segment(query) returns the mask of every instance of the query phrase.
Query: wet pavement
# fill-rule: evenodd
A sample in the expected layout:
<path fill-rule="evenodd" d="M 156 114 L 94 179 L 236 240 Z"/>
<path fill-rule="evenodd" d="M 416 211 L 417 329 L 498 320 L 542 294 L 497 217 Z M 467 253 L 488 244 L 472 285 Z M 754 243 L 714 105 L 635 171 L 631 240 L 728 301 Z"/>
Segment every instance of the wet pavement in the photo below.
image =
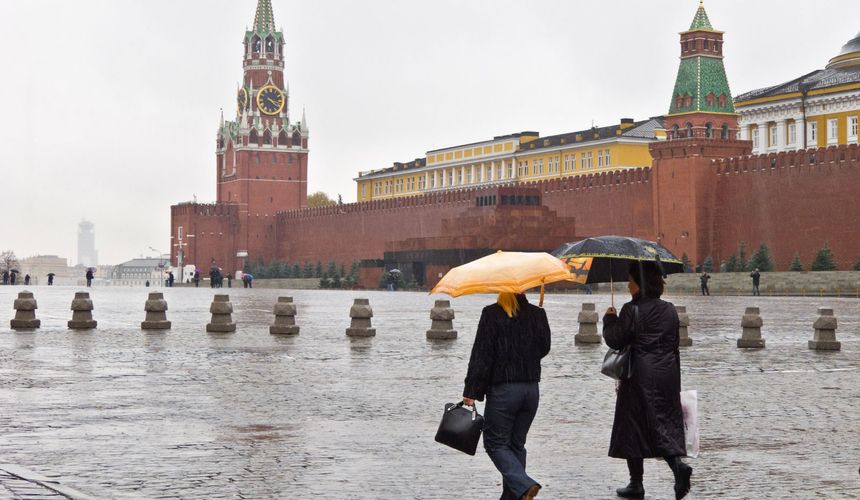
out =
<path fill-rule="evenodd" d="M 453 299 L 459 340 L 430 342 L 424 338 L 434 297 L 419 293 L 249 290 L 229 289 L 239 327 L 235 334 L 206 334 L 212 289 L 165 289 L 173 329 L 162 333 L 140 331 L 147 288 L 92 288 L 98 330 L 74 332 L 65 328 L 75 287 L 34 287 L 42 329 L 28 334 L 9 330 L 14 297 L 23 287 L 0 287 L 0 456 L 3 462 L 24 466 L 98 498 L 383 498 L 387 499 L 498 498 L 500 478 L 483 451 L 469 458 L 432 441 L 445 402 L 458 400 L 480 309 L 493 299 L 487 295 Z M 702 455 L 688 462 L 694 467 L 692 498 L 859 498 L 860 478 L 860 302 L 851 298 L 666 297 L 689 310 L 694 346 L 682 350 L 683 387 L 699 391 Z M 575 347 L 576 316 L 583 301 L 596 302 L 602 317 L 610 296 L 550 295 L 545 302 L 553 331 L 553 351 L 544 361 L 541 407 L 529 437 L 529 472 L 545 486 L 539 498 L 610 499 L 627 478 L 624 462 L 606 457 L 614 406 L 614 382 L 598 374 L 605 347 Z M 814 352 L 807 348 L 818 306 L 832 306 L 838 318 L 842 352 Z M 271 311 L 278 294 L 295 296 L 301 333 L 295 337 L 270 336 Z M 736 349 L 744 306 L 760 305 L 767 349 L 748 351 Z M 354 297 L 368 297 L 374 309 L 375 339 L 350 339 L 345 336 L 350 306 Z M 646 461 L 646 498 L 673 498 L 671 474 L 665 464 Z"/>

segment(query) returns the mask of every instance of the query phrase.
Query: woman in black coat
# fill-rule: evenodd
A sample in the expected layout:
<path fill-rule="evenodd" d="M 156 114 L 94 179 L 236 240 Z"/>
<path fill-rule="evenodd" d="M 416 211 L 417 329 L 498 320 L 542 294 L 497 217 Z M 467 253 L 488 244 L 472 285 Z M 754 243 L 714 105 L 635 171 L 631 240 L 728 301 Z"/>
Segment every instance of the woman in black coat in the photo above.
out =
<path fill-rule="evenodd" d="M 610 457 L 627 459 L 630 476 L 629 486 L 616 490 L 619 497 L 644 499 L 643 458 L 664 458 L 674 473 L 676 499 L 682 499 L 689 491 L 692 468 L 680 460 L 686 455 L 683 416 L 680 398 L 679 320 L 674 305 L 661 299 L 664 282 L 656 264 L 652 262 L 633 262 L 630 267 L 630 278 L 628 287 L 633 299 L 623 306 L 619 316 L 611 306 L 603 319 L 603 336 L 608 346 L 616 350 L 631 345 L 632 375 L 630 379 L 621 381 L 617 389 L 617 400 L 609 453 Z"/>
<path fill-rule="evenodd" d="M 524 294 L 500 293 L 497 302 L 483 309 L 473 346 L 463 393 L 464 405 L 473 406 L 475 400 L 482 401 L 486 395 L 487 401 L 484 413 L 483 443 L 487 453 L 503 477 L 502 500 L 533 499 L 542 486 L 526 474 L 526 438 L 539 404 L 539 383 L 541 372 L 541 359 L 550 352 L 551 335 L 546 313 L 542 308 L 529 304 Z"/>

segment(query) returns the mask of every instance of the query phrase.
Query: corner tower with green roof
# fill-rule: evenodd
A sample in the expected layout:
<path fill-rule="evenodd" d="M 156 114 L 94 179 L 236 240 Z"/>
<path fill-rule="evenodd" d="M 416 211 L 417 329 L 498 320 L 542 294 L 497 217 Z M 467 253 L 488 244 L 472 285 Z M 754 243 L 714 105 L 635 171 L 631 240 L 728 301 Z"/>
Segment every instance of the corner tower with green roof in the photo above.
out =
<path fill-rule="evenodd" d="M 701 1 L 689 29 L 680 34 L 681 55 L 679 68 L 666 121 L 669 139 L 682 139 L 695 137 L 735 139 L 738 130 L 737 117 L 723 62 L 723 32 L 715 30 L 711 24 L 702 2 Z"/>

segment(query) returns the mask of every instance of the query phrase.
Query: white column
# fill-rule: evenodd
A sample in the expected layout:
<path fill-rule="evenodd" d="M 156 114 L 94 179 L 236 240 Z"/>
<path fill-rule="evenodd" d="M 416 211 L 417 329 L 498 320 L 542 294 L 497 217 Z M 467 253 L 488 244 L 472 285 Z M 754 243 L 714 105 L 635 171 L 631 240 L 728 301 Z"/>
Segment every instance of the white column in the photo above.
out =
<path fill-rule="evenodd" d="M 738 138 L 740 140 L 749 140 L 749 125 L 741 125 L 740 127 L 739 125 Z"/>
<path fill-rule="evenodd" d="M 768 131 L 767 122 L 761 122 L 757 124 L 758 130 L 758 148 L 756 152 L 759 154 L 763 154 L 767 152 L 769 139 L 768 135 Z"/>
<path fill-rule="evenodd" d="M 795 144 L 795 149 L 799 150 L 803 149 L 803 147 L 806 135 L 806 123 L 804 118 L 802 114 L 795 116 L 796 131 Z"/>
<path fill-rule="evenodd" d="M 476 176 L 476 172 L 475 165 L 471 164 L 469 168 L 470 170 L 470 175 L 471 183 L 476 183 L 477 180 Z"/>
<path fill-rule="evenodd" d="M 787 140 L 786 136 L 787 132 L 787 119 L 783 119 L 776 122 L 777 132 L 777 151 L 784 151 L 786 148 Z"/>

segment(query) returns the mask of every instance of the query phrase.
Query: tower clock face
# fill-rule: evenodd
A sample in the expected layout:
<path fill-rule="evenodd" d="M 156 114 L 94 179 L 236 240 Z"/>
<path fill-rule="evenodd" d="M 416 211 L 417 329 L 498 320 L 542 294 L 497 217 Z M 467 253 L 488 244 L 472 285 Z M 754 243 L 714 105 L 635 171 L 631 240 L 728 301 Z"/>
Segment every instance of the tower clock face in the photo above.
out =
<path fill-rule="evenodd" d="M 276 115 L 283 110 L 286 101 L 284 93 L 272 85 L 266 85 L 260 89 L 256 97 L 257 105 L 261 112 L 267 115 Z"/>
<path fill-rule="evenodd" d="M 240 113 L 246 109 L 248 105 L 248 94 L 247 90 L 243 87 L 238 91 L 237 101 L 238 109 Z"/>

